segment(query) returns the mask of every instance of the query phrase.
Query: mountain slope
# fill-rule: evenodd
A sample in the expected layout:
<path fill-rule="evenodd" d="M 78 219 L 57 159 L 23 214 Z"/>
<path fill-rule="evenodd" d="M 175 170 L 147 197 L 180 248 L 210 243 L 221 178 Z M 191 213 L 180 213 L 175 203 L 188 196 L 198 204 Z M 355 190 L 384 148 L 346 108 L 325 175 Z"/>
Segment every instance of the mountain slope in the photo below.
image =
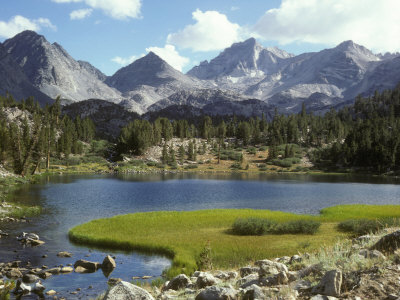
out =
<path fill-rule="evenodd" d="M 12 58 L 6 51 L 2 44 L 0 44 L 0 94 L 4 95 L 8 92 L 17 100 L 25 99 L 32 96 L 42 105 L 54 102 L 51 98 L 41 92 L 31 84 L 29 80 L 26 76 L 23 71 L 20 67 Z"/>
<path fill-rule="evenodd" d="M 124 105 L 128 107 L 135 101 L 141 108 L 140 112 L 146 111 L 149 106 L 158 101 L 169 96 L 174 93 L 181 90 L 189 90 L 204 86 L 204 83 L 197 79 L 183 74 L 172 67 L 158 56 L 152 52 L 127 66 L 119 70 L 112 76 L 107 79 L 106 83 L 111 86 L 122 92 L 124 96 L 130 99 L 130 101 L 124 101 Z"/>
<path fill-rule="evenodd" d="M 4 45 L 7 51 L 20 66 L 33 85 L 40 89 L 44 93 L 53 98 L 60 94 L 63 99 L 74 101 L 79 101 L 91 98 L 98 98 L 115 102 L 119 102 L 122 98 L 119 92 L 103 83 L 101 79 L 103 77 L 94 67 L 87 63 L 75 61 L 58 43 L 50 44 L 43 36 L 39 35 L 32 31 L 25 31 L 12 38 L 5 41 Z"/>

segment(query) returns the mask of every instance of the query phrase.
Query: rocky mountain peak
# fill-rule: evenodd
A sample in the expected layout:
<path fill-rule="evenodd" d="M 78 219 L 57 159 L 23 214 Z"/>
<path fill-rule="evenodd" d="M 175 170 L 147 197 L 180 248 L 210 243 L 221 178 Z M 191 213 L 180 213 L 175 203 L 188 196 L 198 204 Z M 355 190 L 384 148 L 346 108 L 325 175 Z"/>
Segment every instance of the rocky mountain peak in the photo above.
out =
<path fill-rule="evenodd" d="M 8 52 L 16 63 L 23 69 L 23 71 L 32 84 L 45 94 L 55 99 L 60 94 L 62 99 L 72 101 L 79 101 L 91 98 L 98 98 L 118 102 L 121 100 L 121 95 L 115 90 L 103 83 L 96 74 L 83 66 L 69 55 L 67 51 L 62 46 L 57 43 L 50 44 L 43 36 L 39 35 L 33 31 L 25 31 L 12 38 L 5 41 L 4 45 Z"/>

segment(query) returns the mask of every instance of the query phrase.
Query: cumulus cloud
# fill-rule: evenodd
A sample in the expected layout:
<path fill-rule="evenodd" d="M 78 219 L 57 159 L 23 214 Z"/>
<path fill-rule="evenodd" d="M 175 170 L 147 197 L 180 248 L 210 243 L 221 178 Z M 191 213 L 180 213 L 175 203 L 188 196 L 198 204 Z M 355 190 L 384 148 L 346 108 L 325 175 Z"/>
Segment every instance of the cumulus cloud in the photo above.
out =
<path fill-rule="evenodd" d="M 73 3 L 82 2 L 84 3 L 93 9 L 98 9 L 102 10 L 105 14 L 110 16 L 113 18 L 122 20 L 132 18 L 139 18 L 140 16 L 141 4 L 141 0 L 52 0 L 53 2 L 60 3 Z"/>
<path fill-rule="evenodd" d="M 184 57 L 180 55 L 173 45 L 166 44 L 164 48 L 156 47 L 152 47 L 146 48 L 147 53 L 148 52 L 153 52 L 156 54 L 177 70 L 182 71 L 183 67 L 187 65 L 190 61 L 189 58 Z"/>
<path fill-rule="evenodd" d="M 78 20 L 86 18 L 90 16 L 93 10 L 94 9 L 89 8 L 87 9 L 83 9 L 75 10 L 70 13 L 70 19 L 73 20 Z"/>
<path fill-rule="evenodd" d="M 195 24 L 188 25 L 183 29 L 175 33 L 169 34 L 167 38 L 167 43 L 175 45 L 184 48 L 188 48 L 194 51 L 207 51 L 220 50 L 230 46 L 241 39 L 241 28 L 238 24 L 232 23 L 228 20 L 227 16 L 216 11 L 207 11 L 203 12 L 198 9 L 192 13 L 192 18 L 196 21 Z"/>
<path fill-rule="evenodd" d="M 257 23 L 254 28 L 255 32 L 267 40 L 276 40 L 281 44 L 300 42 L 317 43 L 331 45 L 337 44 L 345 40 L 352 40 L 376 51 L 400 51 L 400 25 L 398 13 L 400 9 L 400 2 L 396 0 L 351 0 L 282 0 L 281 7 L 268 10 Z"/>
<path fill-rule="evenodd" d="M 122 66 L 125 66 L 131 63 L 138 58 L 136 57 L 138 56 L 132 56 L 124 58 L 119 56 L 117 56 L 113 58 L 110 60 Z"/>
<path fill-rule="evenodd" d="M 40 31 L 43 28 L 48 28 L 52 30 L 57 30 L 56 26 L 52 24 L 50 20 L 46 18 L 42 18 L 36 19 L 31 20 L 20 15 L 16 15 L 6 22 L 4 21 L 0 21 L 0 37 L 5 38 L 10 38 L 23 31 L 26 30 Z"/>

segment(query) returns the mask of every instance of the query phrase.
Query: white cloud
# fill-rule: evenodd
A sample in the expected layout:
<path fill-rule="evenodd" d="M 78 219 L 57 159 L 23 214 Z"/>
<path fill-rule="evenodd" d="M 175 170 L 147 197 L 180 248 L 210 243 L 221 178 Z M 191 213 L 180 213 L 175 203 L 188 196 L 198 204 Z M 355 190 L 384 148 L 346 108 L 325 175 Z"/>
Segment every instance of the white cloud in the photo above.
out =
<path fill-rule="evenodd" d="M 119 19 L 140 18 L 141 0 L 52 0 L 53 2 L 60 3 L 73 3 L 82 2 L 94 9 L 99 9 L 103 11 L 107 15 L 111 16 L 112 18 Z"/>
<path fill-rule="evenodd" d="M 73 20 L 78 20 L 86 18 L 90 16 L 93 10 L 94 9 L 89 8 L 87 9 L 83 9 L 75 10 L 70 13 L 70 19 Z"/>
<path fill-rule="evenodd" d="M 132 56 L 124 58 L 119 56 L 117 56 L 113 58 L 110 60 L 122 66 L 125 66 L 131 63 L 138 58 L 136 57 L 138 56 Z"/>
<path fill-rule="evenodd" d="M 195 51 L 207 51 L 220 50 L 230 46 L 231 44 L 240 40 L 242 30 L 238 24 L 231 23 L 225 15 L 215 11 L 207 11 L 203 12 L 197 9 L 196 11 L 191 14 L 196 23 L 192 25 L 188 25 L 182 30 L 176 33 L 169 34 L 167 38 L 167 43 L 175 45 L 184 48 L 189 48 Z"/>
<path fill-rule="evenodd" d="M 12 17 L 8 22 L 0 21 L 0 37 L 5 38 L 10 38 L 23 31 L 26 30 L 40 31 L 43 28 L 48 28 L 52 30 L 57 30 L 56 26 L 52 24 L 50 20 L 46 18 L 42 18 L 31 20 L 19 15 L 15 15 L 17 16 Z"/>
<path fill-rule="evenodd" d="M 148 52 L 152 51 L 169 64 L 176 69 L 180 71 L 182 71 L 183 67 L 187 65 L 190 61 L 189 58 L 184 57 L 179 54 L 173 45 L 166 44 L 164 48 L 156 47 L 152 47 L 146 48 L 147 53 Z"/>
<path fill-rule="evenodd" d="M 296 42 L 318 43 L 329 45 L 334 45 L 346 40 L 352 40 L 369 48 L 376 51 L 400 51 L 400 25 L 398 12 L 400 11 L 400 0 L 384 0 L 380 1 L 372 0 L 282 0 L 281 7 L 267 11 L 254 27 L 255 32 L 267 40 L 277 40 L 281 45 Z"/>

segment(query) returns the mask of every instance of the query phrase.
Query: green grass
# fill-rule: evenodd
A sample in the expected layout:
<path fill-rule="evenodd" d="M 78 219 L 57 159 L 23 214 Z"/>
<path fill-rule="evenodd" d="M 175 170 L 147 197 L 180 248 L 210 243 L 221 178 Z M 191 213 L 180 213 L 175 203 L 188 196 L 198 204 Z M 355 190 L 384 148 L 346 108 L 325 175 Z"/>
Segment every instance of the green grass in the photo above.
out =
<path fill-rule="evenodd" d="M 69 235 L 71 240 L 81 244 L 126 250 L 136 250 L 152 253 L 164 254 L 172 259 L 172 266 L 167 270 L 166 274 L 169 278 L 181 273 L 189 274 L 198 268 L 199 256 L 205 244 L 209 244 L 211 248 L 211 257 L 214 267 L 227 269 L 245 265 L 255 260 L 295 254 L 299 251 L 306 251 L 311 252 L 318 249 L 322 246 L 329 246 L 344 238 L 349 237 L 349 233 L 342 232 L 338 228 L 337 223 L 347 219 L 362 218 L 373 219 L 385 217 L 400 217 L 400 206 L 390 205 L 377 206 L 369 205 L 342 205 L 323 209 L 319 216 L 299 215 L 277 211 L 242 209 L 223 209 L 180 212 L 168 211 L 140 213 L 116 216 L 111 218 L 94 220 L 71 229 Z M 231 230 L 233 223 L 240 218 L 268 219 L 275 223 L 297 223 L 302 220 L 321 222 L 321 226 L 314 235 L 304 234 L 270 234 L 258 236 L 242 236 L 233 234 Z"/>

